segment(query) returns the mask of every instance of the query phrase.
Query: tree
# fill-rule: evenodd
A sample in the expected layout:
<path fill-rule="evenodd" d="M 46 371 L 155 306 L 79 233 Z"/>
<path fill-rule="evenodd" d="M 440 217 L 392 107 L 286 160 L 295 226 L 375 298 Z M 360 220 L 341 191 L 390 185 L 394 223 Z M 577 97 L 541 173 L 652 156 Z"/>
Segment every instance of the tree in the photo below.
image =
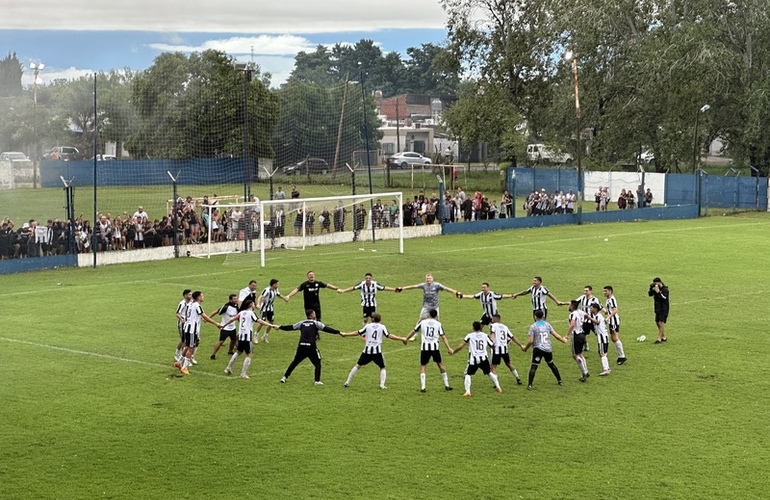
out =
<path fill-rule="evenodd" d="M 19 97 L 22 93 L 22 81 L 23 68 L 15 52 L 9 54 L 4 58 L 0 60 L 0 97 Z"/>

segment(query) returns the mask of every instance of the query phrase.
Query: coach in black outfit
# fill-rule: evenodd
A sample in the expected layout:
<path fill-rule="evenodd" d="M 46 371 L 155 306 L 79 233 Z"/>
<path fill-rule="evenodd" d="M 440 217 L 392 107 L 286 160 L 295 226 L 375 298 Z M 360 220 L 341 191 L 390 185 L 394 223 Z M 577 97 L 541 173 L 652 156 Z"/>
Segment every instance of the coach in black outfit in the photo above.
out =
<path fill-rule="evenodd" d="M 288 378 L 296 367 L 305 359 L 309 359 L 315 368 L 314 379 L 317 386 L 324 385 L 321 381 L 321 355 L 317 348 L 316 341 L 321 331 L 333 334 L 340 334 L 340 331 L 331 327 L 325 325 L 316 319 L 315 311 L 309 308 L 306 312 L 307 319 L 292 325 L 282 325 L 278 328 L 285 331 L 300 330 L 300 336 L 299 342 L 295 356 L 293 360 L 290 364 L 281 380 L 281 383 L 286 383 Z"/>
<path fill-rule="evenodd" d="M 655 321 L 658 327 L 658 339 L 654 342 L 658 344 L 668 341 L 664 331 L 669 311 L 669 290 L 659 277 L 656 277 L 650 286 L 648 294 L 654 298 Z"/>
<path fill-rule="evenodd" d="M 287 299 L 289 299 L 294 295 L 300 291 L 303 291 L 304 307 L 305 310 L 313 310 L 315 313 L 315 319 L 321 322 L 321 309 L 319 293 L 321 288 L 329 288 L 336 291 L 339 287 L 315 280 L 315 275 L 313 271 L 309 271 L 307 275 L 308 280 L 302 283 L 288 294 Z"/>

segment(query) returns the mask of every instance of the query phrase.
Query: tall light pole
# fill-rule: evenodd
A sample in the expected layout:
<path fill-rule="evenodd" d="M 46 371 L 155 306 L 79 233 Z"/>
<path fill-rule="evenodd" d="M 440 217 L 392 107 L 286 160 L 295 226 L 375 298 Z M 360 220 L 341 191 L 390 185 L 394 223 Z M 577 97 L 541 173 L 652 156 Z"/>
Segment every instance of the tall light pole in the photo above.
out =
<path fill-rule="evenodd" d="M 698 156 L 698 135 L 699 117 L 701 113 L 704 113 L 710 109 L 710 105 L 705 103 L 696 113 L 695 127 L 694 134 L 693 159 L 692 160 L 692 172 L 695 173 L 696 172 Z"/>
<path fill-rule="evenodd" d="M 35 108 L 37 105 L 37 90 L 38 86 L 42 84 L 42 78 L 39 77 L 40 72 L 44 69 L 45 65 L 42 63 L 32 63 L 28 66 L 33 70 L 34 74 L 33 91 Z"/>
<path fill-rule="evenodd" d="M 577 214 L 578 224 L 582 224 L 582 207 L 583 193 L 582 164 L 581 159 L 582 155 L 581 136 L 581 117 L 579 99 L 579 86 L 577 60 L 576 54 L 573 51 L 569 50 L 564 53 L 564 60 L 571 61 L 574 89 L 575 110 L 576 120 L 576 153 L 578 185 L 577 202 Z"/>

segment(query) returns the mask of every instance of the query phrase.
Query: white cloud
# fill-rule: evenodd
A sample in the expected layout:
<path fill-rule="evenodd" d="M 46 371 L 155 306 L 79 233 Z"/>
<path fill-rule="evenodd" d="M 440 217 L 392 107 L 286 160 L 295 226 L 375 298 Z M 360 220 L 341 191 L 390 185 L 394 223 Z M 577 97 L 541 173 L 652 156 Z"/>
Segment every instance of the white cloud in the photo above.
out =
<path fill-rule="evenodd" d="M 377 3 L 348 0 L 321 1 L 313 0 L 285 0 L 277 2 L 266 0 L 247 2 L 240 0 L 221 0 L 214 2 L 199 0 L 134 0 L 130 2 L 112 2 L 88 0 L 22 0 L 3 6 L 3 14 L 0 20 L 0 29 L 115 30 L 132 30 L 168 32 L 271 33 L 277 34 L 294 33 L 330 33 L 346 31 L 374 31 L 390 28 L 443 28 L 446 16 L 437 0 L 393 0 Z"/>
<path fill-rule="evenodd" d="M 209 49 L 219 50 L 232 55 L 240 55 L 249 54 L 262 55 L 274 56 L 279 55 L 294 55 L 301 51 L 312 51 L 316 47 L 304 37 L 293 35 L 260 35 L 252 37 L 234 37 L 223 39 L 208 40 L 198 45 L 193 45 L 162 43 L 154 43 L 147 45 L 153 49 L 164 52 L 199 52 Z"/>
<path fill-rule="evenodd" d="M 93 75 L 94 70 L 90 69 L 72 67 L 64 68 L 56 68 L 46 65 L 43 71 L 39 73 L 39 77 L 42 81 L 42 85 L 44 86 L 55 80 L 63 79 L 68 80 L 76 79 L 82 76 Z M 33 84 L 34 80 L 34 75 L 32 70 L 25 70 L 22 76 L 22 85 L 29 86 Z"/>

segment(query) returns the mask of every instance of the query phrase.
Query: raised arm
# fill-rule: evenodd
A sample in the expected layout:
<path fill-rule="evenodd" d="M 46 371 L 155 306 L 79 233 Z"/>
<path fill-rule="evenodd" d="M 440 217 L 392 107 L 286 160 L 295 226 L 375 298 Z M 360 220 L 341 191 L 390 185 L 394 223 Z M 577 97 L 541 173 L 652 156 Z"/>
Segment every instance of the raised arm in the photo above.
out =
<path fill-rule="evenodd" d="M 299 287 L 297 287 L 293 289 L 286 297 L 287 303 L 289 298 L 290 299 L 293 296 L 299 292 Z"/>
<path fill-rule="evenodd" d="M 222 328 L 223 328 L 228 325 L 233 323 L 239 319 L 240 315 L 240 313 L 237 314 L 229 319 L 226 323 L 222 324 Z"/>
<path fill-rule="evenodd" d="M 510 298 L 514 299 L 518 297 L 519 296 L 523 296 L 529 293 L 530 292 L 530 288 L 528 288 L 520 292 L 512 294 Z"/>
<path fill-rule="evenodd" d="M 553 292 L 548 291 L 547 296 L 551 298 L 558 306 L 568 305 L 570 303 L 568 302 L 563 302 L 558 300 L 552 293 Z"/>
<path fill-rule="evenodd" d="M 458 291 L 454 289 L 447 286 L 443 285 L 443 290 L 444 290 L 448 291 L 457 296 L 459 293 Z"/>
<path fill-rule="evenodd" d="M 223 328 L 222 327 L 219 323 L 210 318 L 207 314 L 203 313 L 202 312 L 201 317 L 204 321 L 205 321 L 215 326 L 219 329 Z"/>
<path fill-rule="evenodd" d="M 355 286 L 351 286 L 353 287 L 345 288 L 346 289 L 338 288 L 337 291 L 339 293 L 347 293 L 353 291 L 355 288 Z"/>
<path fill-rule="evenodd" d="M 414 289 L 418 288 L 419 284 L 415 284 L 413 285 L 405 286 L 396 288 L 396 292 Z"/>
<path fill-rule="evenodd" d="M 454 349 L 449 348 L 449 354 L 451 355 L 455 354 L 463 349 L 467 344 L 464 340 Z M 447 344 L 448 346 L 448 342 L 447 340 Z"/>

